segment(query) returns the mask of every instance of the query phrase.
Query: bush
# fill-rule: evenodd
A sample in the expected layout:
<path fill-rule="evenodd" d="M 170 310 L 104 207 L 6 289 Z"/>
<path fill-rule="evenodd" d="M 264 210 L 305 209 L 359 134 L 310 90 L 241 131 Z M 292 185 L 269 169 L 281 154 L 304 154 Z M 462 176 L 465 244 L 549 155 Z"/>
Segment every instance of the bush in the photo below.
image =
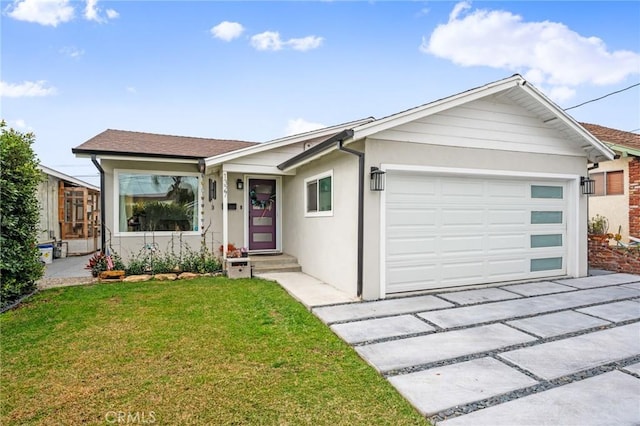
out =
<path fill-rule="evenodd" d="M 37 280 L 43 276 L 44 267 L 40 260 L 40 255 L 37 245 L 40 207 L 36 195 L 39 183 L 44 179 L 38 167 L 39 163 L 31 147 L 36 137 L 31 133 L 23 134 L 12 129 L 6 130 L 6 124 L 3 120 L 0 124 L 0 226 L 0 304 L 6 305 L 22 296 L 35 290 Z"/>

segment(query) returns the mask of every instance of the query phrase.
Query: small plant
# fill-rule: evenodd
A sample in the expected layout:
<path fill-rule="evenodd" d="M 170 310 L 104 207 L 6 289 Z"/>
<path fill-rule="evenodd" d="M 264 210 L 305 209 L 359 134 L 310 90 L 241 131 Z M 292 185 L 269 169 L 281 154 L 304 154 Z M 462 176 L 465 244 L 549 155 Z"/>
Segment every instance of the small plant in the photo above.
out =
<path fill-rule="evenodd" d="M 235 247 L 235 245 L 231 243 L 230 242 L 227 246 L 227 258 L 234 258 L 243 257 L 243 253 L 242 251 L 243 249 L 246 253 L 246 248 L 239 249 Z M 222 257 L 223 253 L 223 246 L 222 244 L 219 248 Z"/>
<path fill-rule="evenodd" d="M 125 270 L 125 266 L 124 263 L 119 255 L 111 250 L 111 254 L 108 256 L 101 252 L 96 253 L 89 259 L 88 263 L 84 268 L 91 271 L 93 277 L 97 277 L 101 272 L 109 270 Z M 109 258 L 112 260 L 110 265 Z"/>
<path fill-rule="evenodd" d="M 588 233 L 595 235 L 607 235 L 609 227 L 609 223 L 607 218 L 598 214 L 594 217 L 588 222 Z"/>

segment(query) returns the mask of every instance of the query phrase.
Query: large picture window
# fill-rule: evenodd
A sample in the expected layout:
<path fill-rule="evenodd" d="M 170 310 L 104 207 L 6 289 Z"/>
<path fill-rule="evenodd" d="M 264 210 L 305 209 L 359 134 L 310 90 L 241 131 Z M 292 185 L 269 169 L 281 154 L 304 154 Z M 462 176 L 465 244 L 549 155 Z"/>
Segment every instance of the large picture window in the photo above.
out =
<path fill-rule="evenodd" d="M 176 175 L 121 171 L 116 174 L 118 210 L 118 226 L 120 232 L 153 232 L 160 231 L 183 232 L 198 231 L 198 177 L 194 175 Z"/>
<path fill-rule="evenodd" d="M 329 216 L 332 214 L 333 206 L 333 181 L 332 171 L 330 171 L 307 179 L 305 179 L 305 214 L 308 216 Z"/>

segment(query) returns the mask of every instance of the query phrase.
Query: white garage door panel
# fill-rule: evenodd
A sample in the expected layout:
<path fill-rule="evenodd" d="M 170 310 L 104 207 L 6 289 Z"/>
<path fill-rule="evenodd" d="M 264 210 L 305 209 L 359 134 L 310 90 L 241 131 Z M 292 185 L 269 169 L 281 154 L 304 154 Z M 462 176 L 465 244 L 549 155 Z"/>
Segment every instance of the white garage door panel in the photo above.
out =
<path fill-rule="evenodd" d="M 533 183 L 525 180 L 452 177 L 390 171 L 387 176 L 385 215 L 385 284 L 388 293 L 562 275 L 566 272 L 566 231 L 567 205 L 565 184 L 561 182 Z M 532 184 L 562 187 L 563 198 L 532 198 Z M 535 223 L 531 222 L 554 222 L 560 214 L 562 218 L 561 223 Z M 532 236 L 544 235 L 532 240 Z"/>

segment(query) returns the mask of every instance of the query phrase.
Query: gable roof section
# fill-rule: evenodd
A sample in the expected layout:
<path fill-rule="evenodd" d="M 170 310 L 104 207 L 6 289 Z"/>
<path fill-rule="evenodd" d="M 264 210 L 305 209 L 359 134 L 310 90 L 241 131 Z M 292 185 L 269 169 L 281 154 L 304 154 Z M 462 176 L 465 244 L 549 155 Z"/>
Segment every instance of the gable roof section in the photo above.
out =
<path fill-rule="evenodd" d="M 314 144 L 318 142 L 323 141 L 341 132 L 345 129 L 351 128 L 366 123 L 373 121 L 373 117 L 366 118 L 336 125 L 298 134 L 276 139 L 234 151 L 210 157 L 205 160 L 207 167 L 214 166 L 229 161 L 246 156 L 289 145 L 302 142 Z"/>
<path fill-rule="evenodd" d="M 582 126 L 599 139 L 606 144 L 613 150 L 624 154 L 636 156 L 640 157 L 640 134 L 633 133 L 588 123 L 581 123 Z"/>
<path fill-rule="evenodd" d="M 198 159 L 222 154 L 259 144 L 252 142 L 166 135 L 118 130 L 108 129 L 85 142 L 72 150 L 73 154 L 86 155 L 105 155 L 189 159 Z"/>
<path fill-rule="evenodd" d="M 613 158 L 614 154 L 610 149 L 595 137 L 559 107 L 517 74 L 508 78 L 475 88 L 376 120 L 353 127 L 353 137 L 342 140 L 345 145 L 376 134 L 383 131 L 480 99 L 493 95 L 505 96 L 518 105 L 530 111 L 548 126 L 553 128 L 562 133 L 565 138 L 577 144 L 585 151 L 590 160 L 595 162 Z M 313 148 L 311 153 L 306 152 L 296 156 L 278 166 L 282 170 L 288 170 L 313 160 L 336 148 L 337 144 L 319 144 Z"/>
<path fill-rule="evenodd" d="M 50 168 L 43 165 L 39 165 L 40 170 L 45 174 L 50 175 L 58 179 L 62 180 L 67 181 L 77 186 L 81 187 L 85 187 L 99 192 L 100 188 L 96 186 L 76 178 L 65 174 L 56 170 Z"/>

